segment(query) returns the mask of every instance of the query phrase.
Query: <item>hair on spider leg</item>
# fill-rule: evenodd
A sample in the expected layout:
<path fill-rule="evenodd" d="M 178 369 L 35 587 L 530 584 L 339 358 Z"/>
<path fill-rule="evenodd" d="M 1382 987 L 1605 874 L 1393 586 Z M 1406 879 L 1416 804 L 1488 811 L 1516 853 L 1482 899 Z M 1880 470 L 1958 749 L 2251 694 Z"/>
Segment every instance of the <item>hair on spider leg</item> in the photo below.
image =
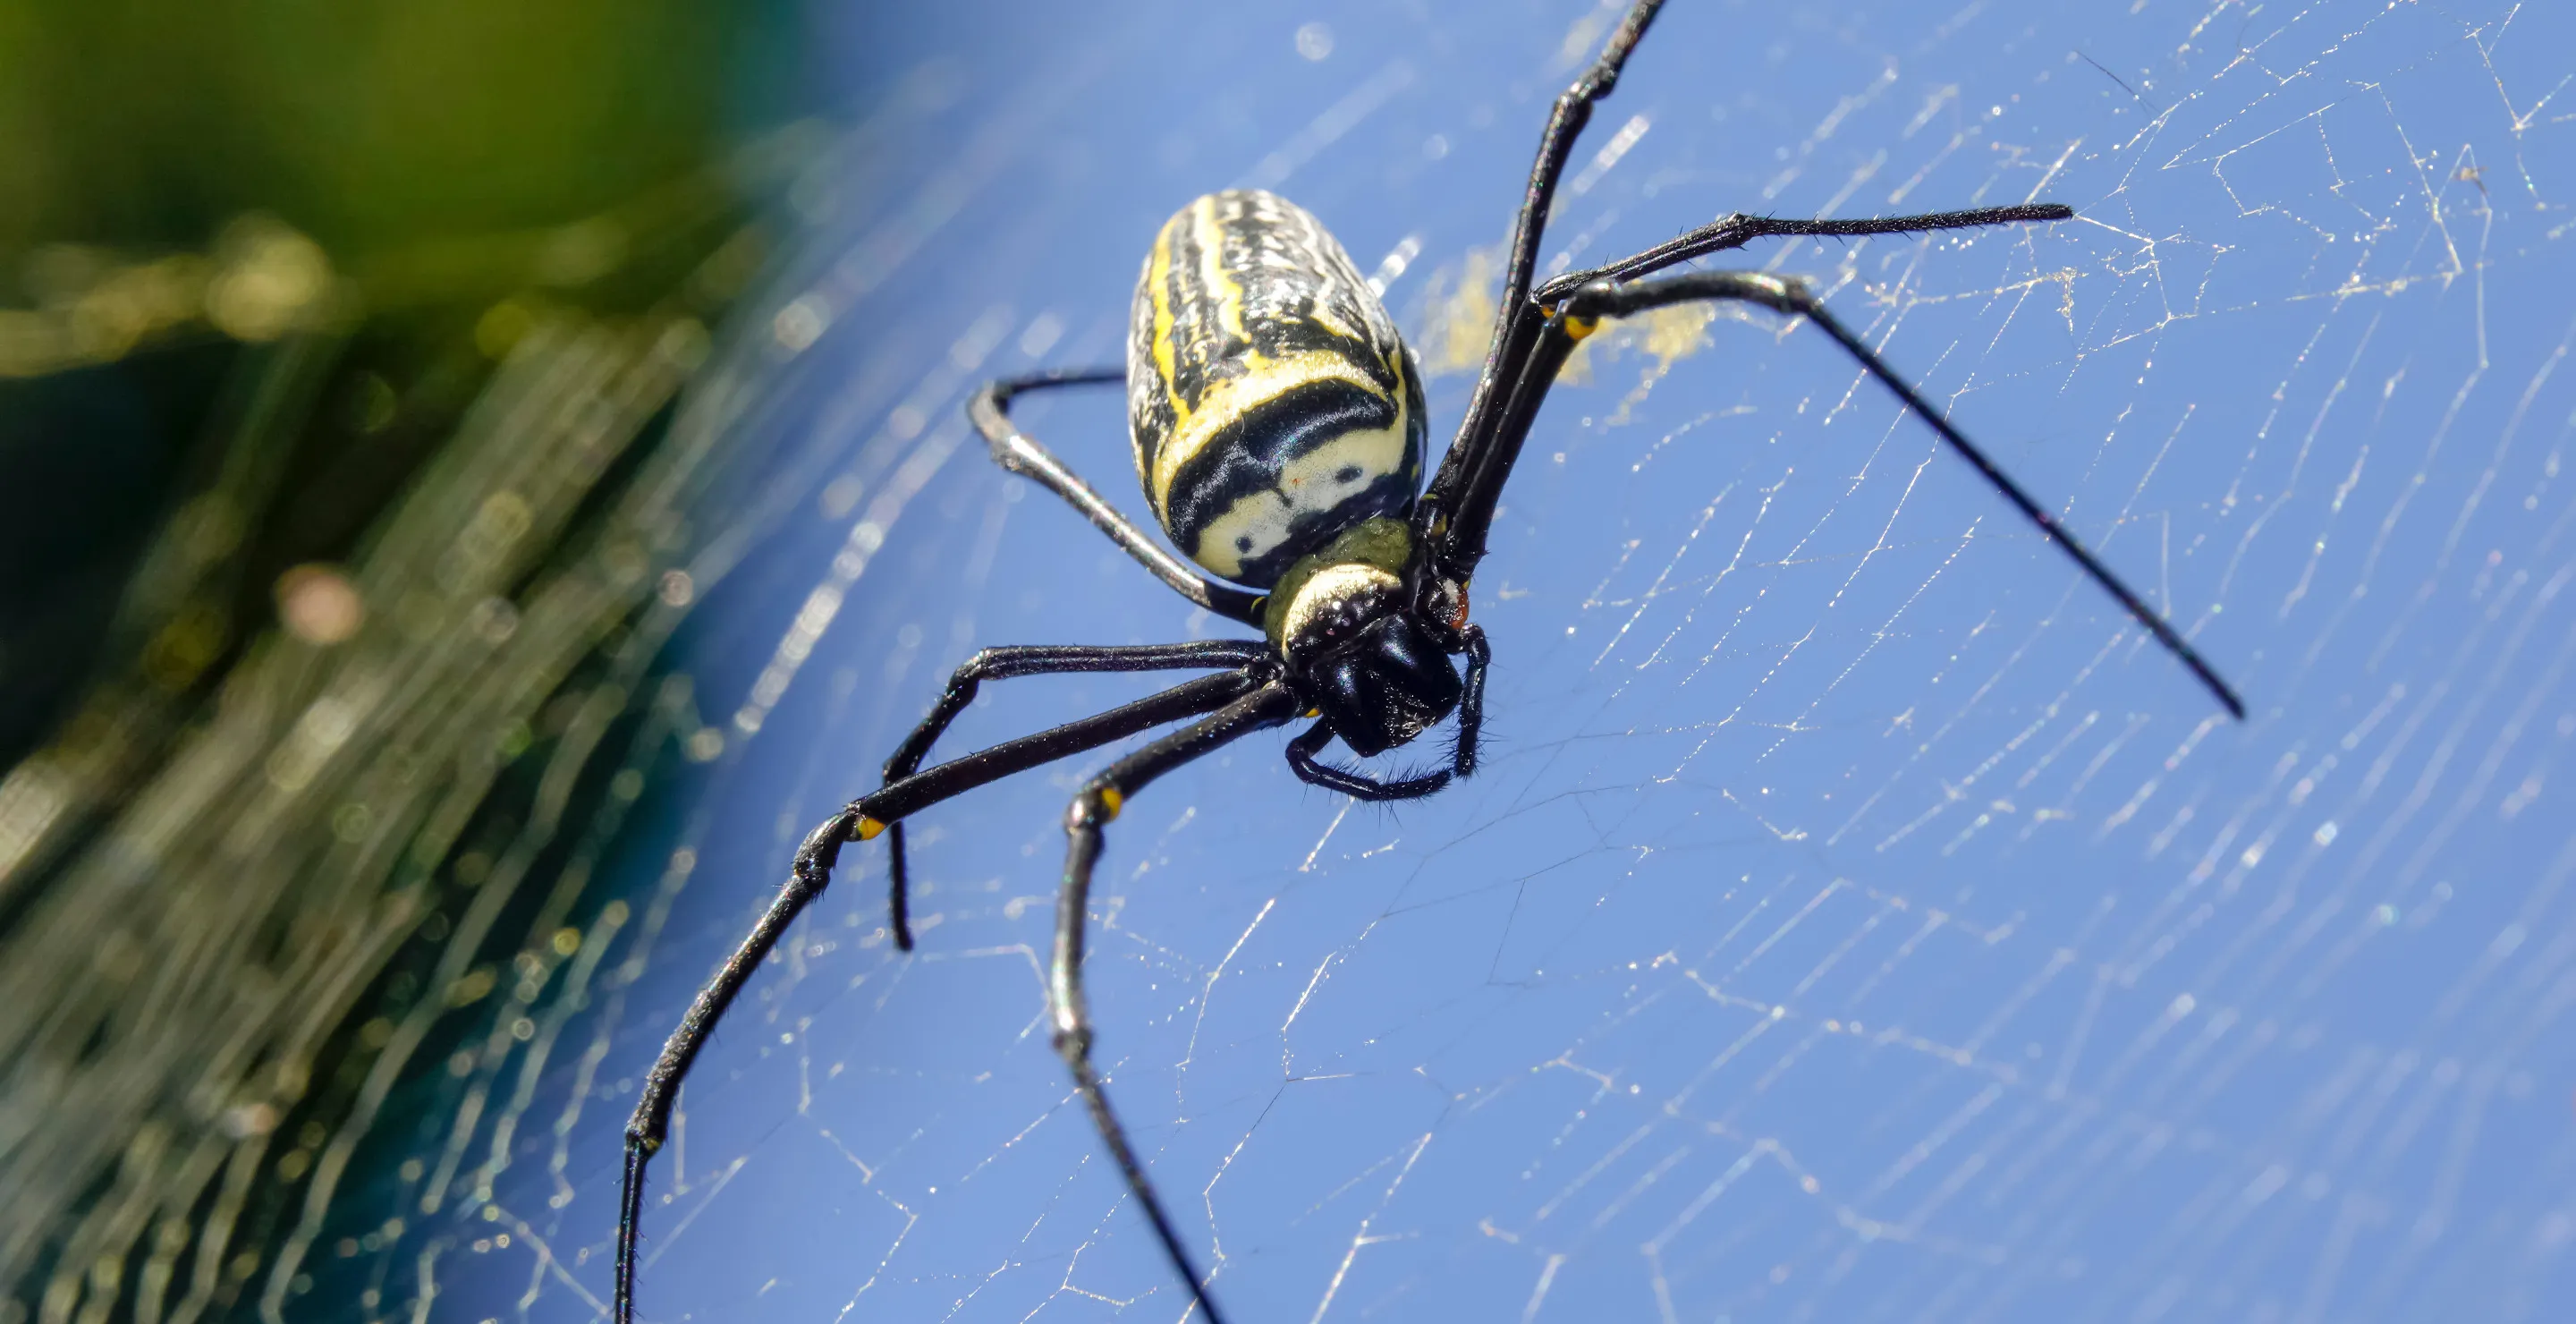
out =
<path fill-rule="evenodd" d="M 1636 0 L 1592 62 L 1554 102 L 1516 215 L 1487 355 L 1451 443 L 1426 481 L 1427 414 L 1419 366 L 1378 296 L 1317 217 L 1265 190 L 1231 189 L 1194 199 L 1161 227 L 1137 278 L 1124 365 L 1050 370 L 987 384 L 967 409 L 999 466 L 1044 485 L 1165 585 L 1207 612 L 1259 632 L 1259 637 L 1160 645 L 990 647 L 966 661 L 883 769 L 883 780 L 813 832 L 755 928 L 702 988 L 645 1079 L 626 1132 L 614 1285 L 614 1324 L 631 1324 L 646 1165 L 665 1140 L 678 1089 L 716 1023 L 808 904 L 826 888 L 840 851 L 979 786 L 1161 728 L 1163 733 L 1082 777 L 1062 820 L 1067 842 L 1047 977 L 1050 1036 L 1098 1135 L 1173 1272 L 1209 1324 L 1223 1318 L 1115 1111 L 1092 1053 L 1095 1028 L 1082 981 L 1094 874 L 1120 810 L 1151 782 L 1256 732 L 1314 721 L 1286 744 L 1287 761 L 1300 780 L 1380 805 L 1429 795 L 1476 771 L 1490 651 L 1482 628 L 1468 623 L 1468 593 L 1505 489 L 1559 369 L 1603 320 L 1685 302 L 1761 306 L 1810 324 L 1834 340 L 2151 632 L 2233 714 L 2244 716 L 2240 698 L 2188 641 L 1800 282 L 1762 272 L 1670 269 L 1765 238 L 1920 234 L 2072 219 L 2064 205 L 2030 204 L 1894 217 L 1800 220 L 1734 214 L 1603 266 L 1537 279 L 1543 232 L 1573 147 L 1663 2 Z M 1192 671 L 1208 673 L 1137 701 L 924 768 L 929 750 L 984 682 L 1055 673 Z M 1030 391 L 1123 383 L 1137 474 L 1162 536 L 1130 519 L 1010 419 L 1010 401 Z M 1387 782 L 1316 757 L 1335 739 L 1363 760 L 1409 744 L 1455 716 L 1449 763 Z M 893 869 L 895 932 L 904 925 L 901 874 Z"/>
<path fill-rule="evenodd" d="M 1400 765 L 1392 783 L 1441 778 L 1445 785 L 1452 785 L 1482 769 L 1486 761 L 1491 726 L 1477 733 L 1473 748 L 1465 746 L 1465 735 L 1453 725 L 1442 740 L 1443 759 Z M 1356 803 L 1375 812 L 1379 822 L 1397 823 L 1409 801 L 1428 797 L 1376 798 L 1353 797 Z M 1462 752 L 1470 773 L 1454 772 L 1461 764 Z"/>
<path fill-rule="evenodd" d="M 1464 766 L 1469 770 L 1461 775 L 1471 775 L 1481 769 L 1488 753 L 1486 746 L 1491 738 L 1491 726 L 1485 726 L 1473 733 L 1471 744 L 1469 733 L 1457 727 L 1452 727 L 1443 742 L 1447 755 L 1445 762 L 1453 767 Z"/>
<path fill-rule="evenodd" d="M 1436 780 L 1446 783 L 1454 779 L 1450 775 L 1455 753 L 1449 760 L 1403 762 L 1383 770 L 1362 771 L 1333 761 L 1317 760 L 1317 766 L 1328 772 L 1355 778 L 1368 777 L 1392 786 Z M 1316 786 L 1335 795 L 1343 795 L 1361 804 L 1392 809 L 1411 800 L 1430 798 L 1426 796 L 1383 796 L 1351 795 L 1345 791 Z"/>

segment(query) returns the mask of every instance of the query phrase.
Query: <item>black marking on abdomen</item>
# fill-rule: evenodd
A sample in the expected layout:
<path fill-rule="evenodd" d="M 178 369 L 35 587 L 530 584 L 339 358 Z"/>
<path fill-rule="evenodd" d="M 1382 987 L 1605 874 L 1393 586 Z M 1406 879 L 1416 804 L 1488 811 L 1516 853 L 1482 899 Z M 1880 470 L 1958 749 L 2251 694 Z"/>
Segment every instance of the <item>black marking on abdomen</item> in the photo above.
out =
<path fill-rule="evenodd" d="M 1419 485 L 1419 447 L 1405 435 L 1409 411 L 1340 380 L 1303 384 L 1250 408 L 1176 472 L 1166 494 L 1165 529 L 1185 554 L 1236 582 L 1267 589 L 1293 561 L 1366 519 L 1407 514 Z"/>

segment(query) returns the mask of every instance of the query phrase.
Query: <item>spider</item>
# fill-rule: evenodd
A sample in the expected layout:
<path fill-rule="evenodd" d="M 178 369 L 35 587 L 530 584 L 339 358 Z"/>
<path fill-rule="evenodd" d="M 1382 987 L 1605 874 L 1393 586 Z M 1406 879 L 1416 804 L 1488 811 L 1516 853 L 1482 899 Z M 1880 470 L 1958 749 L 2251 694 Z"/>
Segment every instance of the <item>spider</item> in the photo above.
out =
<path fill-rule="evenodd" d="M 615 1318 L 629 1324 L 645 1167 L 664 1139 L 677 1090 L 708 1034 L 793 920 L 824 888 L 846 842 L 888 837 L 891 935 L 910 951 L 904 819 L 974 787 L 1151 729 L 1187 720 L 1087 779 L 1072 800 L 1048 986 L 1053 1043 L 1108 1150 L 1192 1301 L 1215 1324 L 1219 1310 L 1117 1119 L 1092 1061 L 1093 1027 L 1081 982 L 1089 893 L 1106 826 L 1147 783 L 1254 732 L 1312 718 L 1286 745 L 1287 764 L 1303 781 L 1368 801 L 1420 798 L 1476 771 L 1490 645 L 1468 616 L 1468 590 L 1501 495 L 1544 397 L 1568 355 L 1601 321 L 1685 301 L 1742 301 L 1810 322 L 1837 342 L 2126 609 L 2239 720 L 2241 699 L 2186 640 L 1795 280 L 1743 270 L 1654 274 L 1764 237 L 1899 234 L 2071 219 L 2068 206 L 2033 204 L 1887 218 L 1799 221 L 1734 214 L 1618 261 L 1533 284 L 1541 231 L 1571 147 L 1663 3 L 1638 0 L 1590 67 L 1555 101 L 1514 226 L 1499 319 L 1463 422 L 1426 489 L 1420 480 L 1427 425 L 1418 363 L 1338 242 L 1306 211 L 1267 192 L 1234 190 L 1197 198 L 1162 226 L 1139 277 L 1124 368 L 1055 371 L 985 385 L 968 408 L 998 463 L 1059 495 L 1165 584 L 1208 612 L 1259 630 L 1262 637 L 1159 645 L 991 647 L 970 658 L 884 768 L 884 782 L 814 829 L 795 854 L 790 878 L 746 939 L 704 987 L 648 1075 L 627 1131 L 615 1271 Z M 1047 674 L 1192 670 L 1212 672 L 1135 702 L 921 770 L 931 746 L 986 681 Z M 1012 399 L 1031 391 L 1124 381 L 1142 489 L 1176 557 L 1008 418 Z M 1386 782 L 1318 758 L 1334 738 L 1363 759 L 1405 744 L 1454 713 L 1457 739 L 1449 768 Z"/>

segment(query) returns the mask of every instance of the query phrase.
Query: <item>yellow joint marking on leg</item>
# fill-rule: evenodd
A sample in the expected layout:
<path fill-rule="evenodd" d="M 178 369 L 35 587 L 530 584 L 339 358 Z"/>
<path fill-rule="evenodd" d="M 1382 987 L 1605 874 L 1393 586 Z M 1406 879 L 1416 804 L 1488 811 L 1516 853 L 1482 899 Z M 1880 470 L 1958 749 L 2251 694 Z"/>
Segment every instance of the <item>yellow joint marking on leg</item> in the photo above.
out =
<path fill-rule="evenodd" d="M 1116 820 L 1123 806 L 1123 796 L 1115 787 L 1105 787 L 1099 793 L 1099 800 L 1106 812 L 1106 821 Z"/>
<path fill-rule="evenodd" d="M 1593 334 L 1598 328 L 1600 318 L 1596 317 L 1569 316 L 1563 319 L 1562 327 L 1571 340 L 1579 342 Z"/>
<path fill-rule="evenodd" d="M 1460 580 L 1449 585 L 1448 589 L 1455 594 L 1454 610 L 1447 621 L 1451 629 L 1462 629 L 1468 621 L 1470 609 L 1470 581 Z"/>
<path fill-rule="evenodd" d="M 871 840 L 883 832 L 888 825 L 871 817 L 861 816 L 858 821 L 855 834 L 858 840 L 864 841 Z"/>

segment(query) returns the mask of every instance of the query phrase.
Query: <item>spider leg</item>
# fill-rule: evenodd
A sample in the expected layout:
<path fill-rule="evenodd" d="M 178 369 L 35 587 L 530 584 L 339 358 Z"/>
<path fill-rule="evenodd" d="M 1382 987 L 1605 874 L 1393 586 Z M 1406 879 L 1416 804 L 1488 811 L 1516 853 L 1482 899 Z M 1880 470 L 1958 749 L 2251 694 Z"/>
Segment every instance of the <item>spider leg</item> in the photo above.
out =
<path fill-rule="evenodd" d="M 1021 393 L 1050 388 L 1123 382 L 1126 374 L 1120 367 L 1056 371 L 987 383 L 968 404 L 969 416 L 987 441 L 995 461 L 1008 471 L 1032 478 L 1069 503 L 1150 572 L 1187 599 L 1219 615 L 1257 628 L 1262 624 L 1259 595 L 1206 578 L 1163 547 L 1152 535 L 1132 522 L 1045 447 L 1016 428 L 1007 414 L 1011 400 Z"/>
<path fill-rule="evenodd" d="M 1329 722 L 1319 721 L 1306 732 L 1290 741 L 1286 748 L 1286 758 L 1296 776 L 1310 784 L 1372 803 L 1414 799 L 1432 795 L 1445 787 L 1453 778 L 1454 773 L 1446 768 L 1421 776 L 1386 783 L 1321 761 L 1315 757 L 1334 736 Z"/>
<path fill-rule="evenodd" d="M 1438 576 L 1464 586 L 1485 554 L 1493 516 L 1539 408 L 1573 347 L 1594 329 L 1593 321 L 1560 313 L 1547 316 L 1513 368 L 1514 377 L 1490 433 L 1474 437 L 1464 433 L 1449 452 L 1459 481 L 1446 491 L 1436 485 L 1424 499 L 1446 512 L 1448 522 L 1433 538 L 1430 565 Z M 1442 479 L 1452 476 L 1445 464 Z"/>
<path fill-rule="evenodd" d="M 1424 529 L 1435 527 L 1441 513 L 1457 508 L 1450 501 L 1475 458 L 1473 440 L 1492 433 L 1498 413 L 1508 405 L 1523 360 L 1536 340 L 1544 315 L 1529 299 L 1539 246 L 1558 183 L 1575 142 L 1591 118 L 1593 105 L 1613 92 L 1626 60 L 1661 8 L 1663 0 L 1637 0 L 1608 38 L 1599 57 L 1555 100 L 1515 223 L 1498 316 L 1485 363 L 1455 442 L 1449 449 L 1418 513 Z"/>
<path fill-rule="evenodd" d="M 1090 1056 L 1094 1032 L 1081 981 L 1090 885 L 1103 842 L 1103 827 L 1118 814 L 1125 800 L 1161 774 L 1208 754 L 1243 736 L 1288 722 L 1299 706 L 1292 690 L 1274 680 L 1210 716 L 1127 755 L 1087 781 L 1071 802 L 1066 819 L 1069 847 L 1060 896 L 1050 978 L 1053 1041 L 1089 1111 L 1096 1128 L 1150 1222 L 1172 1265 L 1212 1324 L 1221 1318 L 1112 1110 Z"/>
<path fill-rule="evenodd" d="M 1483 718 L 1487 673 L 1491 660 L 1491 651 L 1481 626 L 1466 624 L 1460 631 L 1463 649 L 1469 659 L 1458 716 L 1457 740 L 1453 769 L 1456 776 L 1462 778 L 1473 775 L 1478 765 L 1478 749 Z"/>
<path fill-rule="evenodd" d="M 646 1166 L 665 1140 L 678 1091 L 700 1050 L 740 991 L 801 912 L 826 888 L 844 843 L 874 836 L 883 826 L 994 780 L 1169 722 L 1241 705 L 1250 697 L 1283 692 L 1268 666 L 1249 665 L 1187 682 L 1141 701 L 998 745 L 896 781 L 853 802 L 812 831 L 793 857 L 790 877 L 743 942 L 704 985 L 646 1077 L 628 1127 L 615 1266 L 614 1315 L 617 1324 L 633 1324 L 633 1280 Z M 1149 752 L 1181 737 L 1175 735 L 1146 748 Z"/>
<path fill-rule="evenodd" d="M 1321 761 L 1315 757 L 1333 737 L 1328 723 L 1320 722 L 1288 744 L 1287 761 L 1300 780 L 1365 801 L 1379 802 L 1419 798 L 1438 792 L 1454 779 L 1472 775 L 1477 766 L 1477 750 L 1483 715 L 1486 674 L 1492 654 L 1480 626 L 1469 624 L 1460 629 L 1461 646 L 1470 659 L 1458 712 L 1457 738 L 1451 769 L 1395 782 L 1382 782 Z"/>
<path fill-rule="evenodd" d="M 1829 313 L 1802 282 L 1761 273 L 1713 271 L 1688 273 L 1627 285 L 1590 285 L 1573 294 L 1551 327 L 1564 320 L 1627 315 L 1676 302 L 1711 300 L 1750 302 L 1807 320 L 1824 331 L 1983 475 L 1987 481 L 2127 610 L 2239 720 L 2246 716 L 2242 699 L 2203 656 L 2068 529 L 1939 412 L 1853 332 Z M 1531 394 L 1544 394 L 1545 382 L 1539 382 Z"/>
<path fill-rule="evenodd" d="M 1621 281 L 1759 238 L 1798 235 L 1848 236 L 1916 232 L 2067 219 L 2072 210 L 2057 204 L 2029 205 L 1900 217 L 1808 221 L 1732 216 L 1648 250 L 1597 268 L 1550 279 L 1530 297 L 1533 330 L 1520 350 L 1488 432 L 1464 433 L 1444 464 L 1440 480 L 1425 499 L 1450 518 L 1435 558 L 1449 578 L 1463 583 L 1483 555 L 1492 517 L 1538 409 L 1566 356 L 1605 310 L 1568 305 L 1579 289 Z M 1681 299 L 1733 297 L 1717 294 L 1676 296 Z"/>
<path fill-rule="evenodd" d="M 889 786 L 915 773 L 933 743 L 975 697 L 982 681 L 1052 674 L 1164 670 L 1203 667 L 1244 668 L 1266 661 L 1269 649 L 1261 641 L 1213 640 L 1181 644 L 1134 646 L 1029 646 L 982 649 L 954 672 L 931 713 L 920 722 L 884 765 L 884 783 Z M 910 952 L 914 946 L 908 918 L 908 868 L 904 820 L 894 820 L 888 830 L 890 928 L 898 949 Z"/>
<path fill-rule="evenodd" d="M 2073 209 L 2061 204 L 2026 204 L 2012 206 L 1882 218 L 1795 220 L 1734 214 L 1646 250 L 1596 268 L 1559 275 L 1540 285 L 1531 297 L 1541 306 L 1552 306 L 1584 286 L 1602 282 L 1626 282 L 1710 253 L 1739 248 L 1759 238 L 1796 236 L 1853 237 L 1883 234 L 1917 233 L 2019 223 L 2041 223 L 2073 219 Z"/>
<path fill-rule="evenodd" d="M 826 885 L 842 844 L 851 837 L 860 815 L 852 805 L 813 830 L 795 853 L 789 880 L 742 943 L 701 990 L 644 1080 L 636 1109 L 627 1126 L 615 1273 L 614 1313 L 617 1324 L 632 1324 L 634 1307 L 632 1286 L 647 1164 L 667 1136 L 669 1112 L 679 1087 L 702 1046 L 749 976 L 767 956 L 796 917 Z"/>

